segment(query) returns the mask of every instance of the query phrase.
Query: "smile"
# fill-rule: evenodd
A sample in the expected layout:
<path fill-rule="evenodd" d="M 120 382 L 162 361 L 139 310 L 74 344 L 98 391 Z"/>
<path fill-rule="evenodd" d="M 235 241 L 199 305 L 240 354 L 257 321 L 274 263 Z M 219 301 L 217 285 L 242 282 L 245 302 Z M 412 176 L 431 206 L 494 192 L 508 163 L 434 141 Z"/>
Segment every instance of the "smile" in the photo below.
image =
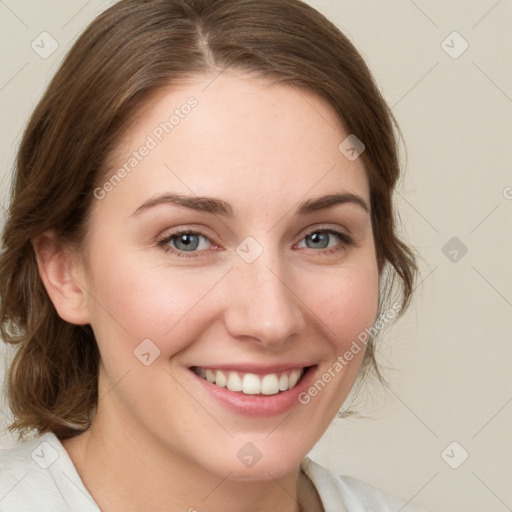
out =
<path fill-rule="evenodd" d="M 193 367 L 192 370 L 201 378 L 221 388 L 226 388 L 231 391 L 236 392 L 240 392 L 247 395 L 274 395 L 294 388 L 300 380 L 306 368 L 299 368 L 277 373 L 271 373 L 262 375 L 258 375 L 254 373 L 244 373 L 233 371 L 226 371 L 211 368 Z"/>

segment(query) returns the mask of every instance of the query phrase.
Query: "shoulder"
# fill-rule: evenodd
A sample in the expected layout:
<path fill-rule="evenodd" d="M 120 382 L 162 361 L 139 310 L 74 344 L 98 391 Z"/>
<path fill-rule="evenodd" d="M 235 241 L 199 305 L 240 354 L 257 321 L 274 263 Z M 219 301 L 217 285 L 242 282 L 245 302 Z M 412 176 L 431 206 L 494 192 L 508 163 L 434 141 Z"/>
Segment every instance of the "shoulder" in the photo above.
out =
<path fill-rule="evenodd" d="M 345 506 L 346 512 L 395 512 L 399 510 L 403 512 L 426 512 L 421 509 L 370 485 L 354 477 L 344 475 L 340 476 L 315 462 L 307 457 L 300 466 L 313 483 L 322 501 L 325 512 L 339 511 L 341 503 Z"/>
<path fill-rule="evenodd" d="M 99 510 L 83 485 L 66 451 L 56 436 L 51 432 L 38 437 L 18 444 L 8 449 L 0 450 L 0 511 L 5 512 L 26 512 L 36 510 L 40 512 L 62 512 L 72 510 L 88 512 Z"/>

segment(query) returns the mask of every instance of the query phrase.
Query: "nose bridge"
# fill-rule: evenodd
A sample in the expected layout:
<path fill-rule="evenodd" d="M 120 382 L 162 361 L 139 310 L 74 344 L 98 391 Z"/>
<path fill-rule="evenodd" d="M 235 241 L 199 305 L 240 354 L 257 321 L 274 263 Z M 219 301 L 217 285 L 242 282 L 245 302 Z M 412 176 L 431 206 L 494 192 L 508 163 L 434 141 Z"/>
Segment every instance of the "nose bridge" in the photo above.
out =
<path fill-rule="evenodd" d="M 265 248 L 255 260 L 249 263 L 242 257 L 237 257 L 231 277 L 231 291 L 226 310 L 226 326 L 232 336 L 239 337 L 251 337 L 258 340 L 265 345 L 276 345 L 285 341 L 291 336 L 299 332 L 304 324 L 300 302 L 293 292 L 293 284 L 290 280 L 290 274 L 282 263 L 276 251 Z"/>

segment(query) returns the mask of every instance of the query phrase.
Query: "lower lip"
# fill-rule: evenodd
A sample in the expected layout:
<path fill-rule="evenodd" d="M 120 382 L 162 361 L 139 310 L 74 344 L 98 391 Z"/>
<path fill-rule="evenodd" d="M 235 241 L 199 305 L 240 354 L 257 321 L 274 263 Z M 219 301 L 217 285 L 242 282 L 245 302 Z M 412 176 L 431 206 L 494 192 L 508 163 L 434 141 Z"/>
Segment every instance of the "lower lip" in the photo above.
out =
<path fill-rule="evenodd" d="M 316 366 L 308 368 L 296 386 L 290 390 L 285 391 L 272 395 L 248 395 L 241 392 L 234 392 L 217 386 L 200 377 L 191 370 L 190 372 L 204 389 L 215 399 L 231 410 L 241 415 L 250 416 L 272 416 L 282 414 L 289 411 L 300 404 L 298 396 L 307 390 L 316 372 Z"/>

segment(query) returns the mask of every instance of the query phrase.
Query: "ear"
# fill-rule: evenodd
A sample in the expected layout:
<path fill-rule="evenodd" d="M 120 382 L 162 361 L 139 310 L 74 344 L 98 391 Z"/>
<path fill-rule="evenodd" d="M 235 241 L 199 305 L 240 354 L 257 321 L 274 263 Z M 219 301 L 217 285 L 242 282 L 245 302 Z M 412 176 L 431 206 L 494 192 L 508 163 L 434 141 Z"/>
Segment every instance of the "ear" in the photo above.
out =
<path fill-rule="evenodd" d="M 59 316 L 69 323 L 81 325 L 89 324 L 89 314 L 87 306 L 87 291 L 83 289 L 85 277 L 83 266 L 71 249 L 62 247 L 53 231 L 46 231 L 32 240 L 32 245 L 36 255 L 39 273 L 48 294 Z"/>

